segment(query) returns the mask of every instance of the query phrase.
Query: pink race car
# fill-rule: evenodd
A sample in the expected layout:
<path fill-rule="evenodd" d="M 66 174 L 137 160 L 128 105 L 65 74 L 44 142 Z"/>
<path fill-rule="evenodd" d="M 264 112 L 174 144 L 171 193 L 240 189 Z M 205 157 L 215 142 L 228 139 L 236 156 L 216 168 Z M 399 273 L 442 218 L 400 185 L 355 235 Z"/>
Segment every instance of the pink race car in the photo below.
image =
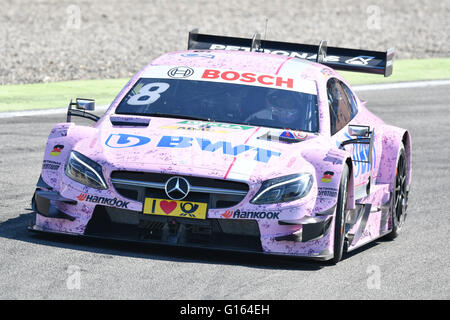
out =
<path fill-rule="evenodd" d="M 87 111 L 95 109 L 93 100 L 79 99 L 69 105 L 67 122 L 55 125 L 50 134 L 45 151 L 42 170 L 32 202 L 37 217 L 31 231 L 117 239 L 163 244 L 288 255 L 338 262 L 346 251 L 350 251 L 383 236 L 397 237 L 405 220 L 411 173 L 411 140 L 407 130 L 388 125 L 371 113 L 335 69 L 391 75 L 394 53 L 327 47 L 323 40 L 318 46 L 262 40 L 257 34 L 250 39 L 201 34 L 195 30 L 189 33 L 189 50 L 165 54 L 150 63 L 131 79 L 101 118 Z M 70 121 L 72 116 L 80 116 L 96 121 L 93 127 L 76 125 Z"/>

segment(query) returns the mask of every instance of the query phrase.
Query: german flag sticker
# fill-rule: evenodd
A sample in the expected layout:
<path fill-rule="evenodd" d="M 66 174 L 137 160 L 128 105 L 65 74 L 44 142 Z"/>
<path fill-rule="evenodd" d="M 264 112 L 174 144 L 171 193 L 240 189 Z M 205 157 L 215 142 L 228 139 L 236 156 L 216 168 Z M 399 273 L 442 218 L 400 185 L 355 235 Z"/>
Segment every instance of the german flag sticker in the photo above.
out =
<path fill-rule="evenodd" d="M 50 153 L 51 156 L 59 156 L 64 147 L 63 145 L 55 145 Z"/>
<path fill-rule="evenodd" d="M 324 172 L 323 177 L 321 179 L 322 182 L 327 183 L 331 182 L 331 180 L 334 174 L 334 172 L 329 171 L 325 171 L 327 172 Z"/>

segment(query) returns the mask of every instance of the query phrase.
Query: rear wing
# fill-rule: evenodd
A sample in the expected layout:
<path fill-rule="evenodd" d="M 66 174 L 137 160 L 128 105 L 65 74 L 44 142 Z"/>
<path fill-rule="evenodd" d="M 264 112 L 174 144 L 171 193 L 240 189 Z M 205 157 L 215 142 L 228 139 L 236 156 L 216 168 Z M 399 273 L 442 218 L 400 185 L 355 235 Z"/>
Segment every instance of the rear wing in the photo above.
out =
<path fill-rule="evenodd" d="M 262 40 L 259 33 L 255 33 L 252 38 L 243 38 L 202 34 L 198 33 L 198 28 L 189 32 L 188 49 L 209 50 L 233 50 L 262 52 L 300 58 L 315 61 L 337 70 L 341 70 L 368 73 L 380 74 L 386 77 L 392 75 L 393 67 L 394 49 L 389 49 L 385 52 L 335 47 L 327 47 L 326 41 L 321 41 L 319 45 L 314 45 Z"/>

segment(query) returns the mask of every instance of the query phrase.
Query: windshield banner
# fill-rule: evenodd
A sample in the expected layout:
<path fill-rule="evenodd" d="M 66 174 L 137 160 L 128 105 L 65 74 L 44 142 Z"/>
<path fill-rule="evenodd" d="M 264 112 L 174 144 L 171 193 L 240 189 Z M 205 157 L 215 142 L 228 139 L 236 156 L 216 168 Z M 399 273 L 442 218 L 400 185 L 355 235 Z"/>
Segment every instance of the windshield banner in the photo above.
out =
<path fill-rule="evenodd" d="M 150 66 L 141 76 L 142 78 L 178 79 L 208 81 L 238 84 L 257 86 L 278 89 L 288 90 L 317 95 L 317 91 L 315 82 L 311 80 L 301 79 L 278 75 L 268 74 L 264 74 L 253 72 L 242 72 L 235 70 L 231 70 L 215 68 L 195 68 L 184 66 Z"/>

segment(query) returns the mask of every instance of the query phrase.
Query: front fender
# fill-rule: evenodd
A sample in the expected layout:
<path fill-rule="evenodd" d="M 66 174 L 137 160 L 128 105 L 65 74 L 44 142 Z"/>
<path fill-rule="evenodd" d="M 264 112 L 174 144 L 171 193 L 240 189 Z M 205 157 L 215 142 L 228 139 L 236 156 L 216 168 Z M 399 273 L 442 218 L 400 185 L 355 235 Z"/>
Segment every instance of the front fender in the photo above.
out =
<path fill-rule="evenodd" d="M 409 132 L 405 129 L 400 128 L 388 125 L 383 126 L 382 151 L 380 163 L 377 178 L 377 184 L 389 184 L 391 192 L 393 187 L 399 149 L 402 143 L 404 146 L 407 160 L 408 182 L 409 185 L 411 178 L 411 138 Z"/>
<path fill-rule="evenodd" d="M 90 137 L 95 137 L 98 129 L 90 127 L 81 126 L 77 126 L 73 123 L 59 123 L 53 127 L 49 135 L 44 153 L 42 171 L 41 175 L 44 182 L 58 192 L 61 178 L 64 173 L 64 167 L 72 149 L 75 144 L 82 139 Z"/>
<path fill-rule="evenodd" d="M 355 205 L 354 188 L 353 166 L 350 155 L 347 151 L 335 148 L 329 148 L 331 149 L 315 150 L 315 153 L 310 152 L 303 154 L 303 157 L 313 165 L 315 169 L 317 184 L 318 189 L 315 208 L 313 213 L 320 213 L 336 205 L 342 173 L 345 163 L 348 165 L 350 174 L 348 184 L 348 188 L 347 209 L 354 209 Z"/>

